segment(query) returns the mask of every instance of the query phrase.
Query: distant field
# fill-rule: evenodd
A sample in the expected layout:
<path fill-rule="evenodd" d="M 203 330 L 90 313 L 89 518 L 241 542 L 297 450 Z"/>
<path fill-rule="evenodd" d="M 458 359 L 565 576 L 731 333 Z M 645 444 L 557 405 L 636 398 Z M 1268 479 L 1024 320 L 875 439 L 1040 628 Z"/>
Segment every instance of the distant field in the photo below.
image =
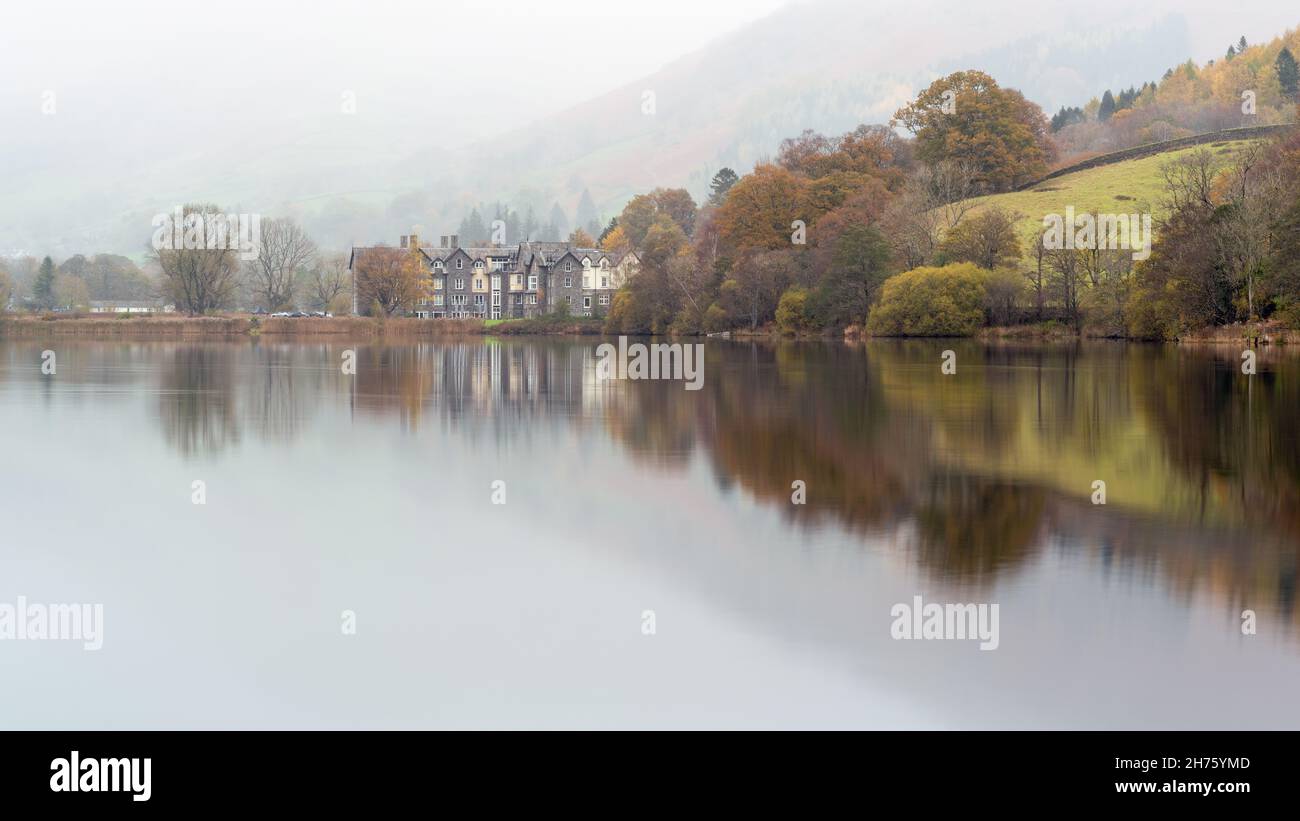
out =
<path fill-rule="evenodd" d="M 1045 181 L 1031 189 L 976 198 L 972 214 L 995 204 L 1019 215 L 1017 231 L 1030 242 L 1042 229 L 1043 215 L 1051 213 L 1064 214 L 1067 206 L 1073 206 L 1076 213 L 1087 211 L 1106 213 L 1151 213 L 1155 219 L 1163 214 L 1164 184 L 1160 171 L 1161 166 L 1189 152 L 1205 148 L 1226 159 L 1254 141 L 1242 140 L 1183 149 L 1080 171 Z"/>

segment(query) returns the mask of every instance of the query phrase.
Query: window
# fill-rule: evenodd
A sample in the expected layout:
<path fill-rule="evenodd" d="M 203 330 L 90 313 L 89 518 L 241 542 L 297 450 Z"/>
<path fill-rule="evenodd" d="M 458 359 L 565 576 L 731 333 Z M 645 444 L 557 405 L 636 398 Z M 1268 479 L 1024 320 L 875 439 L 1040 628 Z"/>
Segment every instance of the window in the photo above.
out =
<path fill-rule="evenodd" d="M 501 310 L 498 308 L 492 310 L 491 315 L 491 319 L 501 319 Z"/>
<path fill-rule="evenodd" d="M 571 308 L 575 305 L 575 299 L 573 295 L 569 295 L 565 298 L 568 304 Z"/>
<path fill-rule="evenodd" d="M 591 309 L 591 296 L 583 296 L 583 305 L 584 309 Z"/>
<path fill-rule="evenodd" d="M 440 271 L 443 267 L 443 262 L 440 260 L 435 260 L 433 268 Z"/>
<path fill-rule="evenodd" d="M 434 294 L 434 305 L 439 307 L 444 305 L 444 296 L 441 294 Z"/>
<path fill-rule="evenodd" d="M 434 289 L 435 291 L 443 289 L 443 279 L 440 277 L 434 277 Z"/>
<path fill-rule="evenodd" d="M 474 294 L 474 302 L 475 306 L 480 308 L 486 305 L 486 300 L 485 295 L 481 294 Z"/>
<path fill-rule="evenodd" d="M 602 294 L 599 298 L 599 304 L 603 306 L 605 305 L 609 305 L 610 299 L 608 294 Z"/>
<path fill-rule="evenodd" d="M 468 297 L 464 294 L 453 294 L 451 297 L 451 306 L 463 306 L 467 304 Z"/>
<path fill-rule="evenodd" d="M 454 289 L 459 290 L 463 290 L 465 281 L 463 277 L 456 277 L 454 281 Z"/>
<path fill-rule="evenodd" d="M 515 274 L 513 277 L 513 285 L 518 286 L 522 286 L 523 282 L 523 274 Z"/>
<path fill-rule="evenodd" d="M 514 295 L 514 305 L 523 305 L 523 299 L 524 295 L 522 293 Z"/>
<path fill-rule="evenodd" d="M 492 305 L 495 307 L 499 307 L 501 304 L 501 291 L 492 291 Z"/>
<path fill-rule="evenodd" d="M 482 260 L 476 260 L 474 263 L 474 268 L 477 270 L 481 270 L 484 268 L 484 264 Z"/>
<path fill-rule="evenodd" d="M 494 291 L 499 291 L 501 288 L 501 277 L 498 273 L 491 276 L 491 289 Z"/>
<path fill-rule="evenodd" d="M 601 288 L 609 288 L 609 278 L 606 274 L 601 277 Z"/>
<path fill-rule="evenodd" d="M 474 290 L 485 290 L 486 286 L 486 280 L 481 277 L 476 277 L 474 280 Z"/>
<path fill-rule="evenodd" d="M 591 264 L 589 259 L 584 258 L 582 262 L 583 268 L 587 269 L 591 267 Z"/>
<path fill-rule="evenodd" d="M 536 291 L 538 287 L 538 276 L 534 275 L 530 275 L 528 278 L 528 290 Z"/>
<path fill-rule="evenodd" d="M 609 263 L 607 259 L 602 259 L 600 262 L 600 266 L 603 270 L 604 269 L 608 268 Z"/>
<path fill-rule="evenodd" d="M 527 299 L 526 304 L 531 305 L 537 305 L 537 294 L 531 293 L 527 295 Z"/>
<path fill-rule="evenodd" d="M 566 276 L 564 279 L 564 288 L 571 288 L 573 279 L 572 277 Z"/>
<path fill-rule="evenodd" d="M 462 269 L 464 260 L 462 259 L 457 259 L 456 264 L 456 268 L 458 269 Z"/>
<path fill-rule="evenodd" d="M 566 261 L 564 269 L 566 273 L 572 271 L 572 261 Z"/>

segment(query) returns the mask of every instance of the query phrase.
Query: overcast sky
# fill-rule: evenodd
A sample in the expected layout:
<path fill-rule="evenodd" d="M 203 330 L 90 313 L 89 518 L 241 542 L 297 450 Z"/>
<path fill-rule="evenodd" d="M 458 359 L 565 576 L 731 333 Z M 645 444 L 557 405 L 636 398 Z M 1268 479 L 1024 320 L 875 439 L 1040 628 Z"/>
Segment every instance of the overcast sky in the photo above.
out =
<path fill-rule="evenodd" d="M 0 32 L 0 97 L 11 125 L 37 114 L 45 93 L 53 91 L 62 113 L 93 113 L 97 123 L 109 119 L 145 123 L 180 141 L 192 130 L 314 119 L 321 112 L 336 113 L 346 93 L 354 96 L 358 113 L 371 115 L 375 124 L 401 124 L 404 106 L 444 106 L 451 114 L 447 127 L 418 135 L 422 146 L 447 147 L 466 143 L 574 104 L 637 79 L 782 6 L 792 0 L 498 0 L 476 3 L 418 0 L 223 1 L 207 3 L 148 0 L 47 0 L 7 4 Z M 1150 0 L 1141 4 L 1103 0 L 1081 3 L 979 0 L 983 19 L 1023 36 L 1043 27 L 1081 34 L 1127 22 L 1135 25 L 1170 11 L 1186 11 L 1202 59 L 1220 54 L 1229 35 L 1269 36 L 1300 22 L 1300 14 L 1273 0 L 1224 3 L 1219 0 Z M 918 3 L 860 1 L 879 6 L 882 18 L 917 11 Z M 927 12 L 942 29 L 944 14 Z"/>
<path fill-rule="evenodd" d="M 10 198 L 0 205 L 0 256 L 26 250 L 92 250 L 123 213 L 155 213 L 159 203 L 179 196 L 218 199 L 227 204 L 286 201 L 379 187 L 385 167 L 401 177 L 410 157 L 426 157 L 425 167 L 455 169 L 458 154 L 443 152 L 528 126 L 600 95 L 630 85 L 788 5 L 796 7 L 760 29 L 801 32 L 800 49 L 828 28 L 852 49 L 859 30 L 863 52 L 885 63 L 860 70 L 867 81 L 894 72 L 921 78 L 944 53 L 956 60 L 1011 43 L 1103 40 L 1117 30 L 1147 26 L 1173 12 L 1186 20 L 1192 58 L 1221 58 L 1229 42 L 1244 34 L 1254 43 L 1300 24 L 1300 8 L 1273 0 L 1035 0 L 502 0 L 474 3 L 427 0 L 220 0 L 196 3 L 171 0 L 39 0 L 7 3 L 0 29 L 0 177 Z M 601 136 L 602 122 L 577 123 L 564 139 Z M 930 49 L 912 49 L 906 39 L 920 31 Z M 854 30 L 836 30 L 836 20 L 855 19 Z M 755 70 L 765 65 L 762 48 L 753 49 Z M 883 83 L 904 99 L 914 89 Z M 706 143 L 711 135 L 698 129 L 689 136 Z M 746 41 L 731 52 L 747 60 Z M 1116 80 L 1140 84 L 1144 75 Z M 592 138 L 592 152 L 607 144 Z"/>
<path fill-rule="evenodd" d="M 150 0 L 8 3 L 0 33 L 0 64 L 6 77 L 0 95 L 23 98 L 38 108 L 43 91 L 54 90 L 64 107 L 120 104 L 123 109 L 176 106 L 246 116 L 324 107 L 336 111 L 343 92 L 354 92 L 358 111 L 405 104 L 461 106 L 473 116 L 456 117 L 456 128 L 428 136 L 429 143 L 449 145 L 497 132 L 525 116 L 538 116 L 584 100 L 642 76 L 783 5 L 785 0 L 657 0 L 631 3 L 614 0 L 496 0 L 484 3 L 428 2 L 424 0 L 317 0 L 288 3 L 269 0 L 223 0 L 213 3 L 156 2 Z"/>

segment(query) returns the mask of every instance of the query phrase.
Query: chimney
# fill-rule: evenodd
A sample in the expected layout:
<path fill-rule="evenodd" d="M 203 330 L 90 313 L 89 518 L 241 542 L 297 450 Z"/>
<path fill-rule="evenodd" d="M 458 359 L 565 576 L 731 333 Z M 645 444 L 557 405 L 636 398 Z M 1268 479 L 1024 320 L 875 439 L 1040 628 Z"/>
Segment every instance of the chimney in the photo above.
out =
<path fill-rule="evenodd" d="M 449 236 L 445 235 L 440 235 L 440 242 L 441 248 L 445 249 L 449 247 Z"/>
<path fill-rule="evenodd" d="M 408 235 L 402 235 L 400 239 L 400 248 L 404 249 L 408 248 Z"/>
<path fill-rule="evenodd" d="M 409 245 L 410 249 L 415 250 L 419 250 L 419 240 L 418 235 L 413 233 L 409 237 Z"/>
<path fill-rule="evenodd" d="M 449 238 L 451 248 L 458 248 L 458 235 L 450 235 Z"/>

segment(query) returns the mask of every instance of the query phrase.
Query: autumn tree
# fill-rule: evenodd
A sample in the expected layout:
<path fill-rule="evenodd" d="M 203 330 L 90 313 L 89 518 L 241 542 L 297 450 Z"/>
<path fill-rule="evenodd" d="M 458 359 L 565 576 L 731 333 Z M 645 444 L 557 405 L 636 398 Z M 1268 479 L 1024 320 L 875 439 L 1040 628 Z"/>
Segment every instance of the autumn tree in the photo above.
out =
<path fill-rule="evenodd" d="M 567 241 L 570 245 L 579 248 L 591 248 L 596 247 L 596 240 L 583 228 L 579 227 L 574 229 L 570 234 Z"/>
<path fill-rule="evenodd" d="M 628 203 L 618 218 L 618 226 L 622 228 L 625 238 L 635 247 L 640 248 L 650 228 L 660 214 L 668 216 L 688 238 L 693 231 L 697 208 L 693 200 L 685 189 L 668 189 L 658 188 L 648 194 L 635 195 Z"/>
<path fill-rule="evenodd" d="M 1015 217 L 1002 208 L 994 206 L 968 217 L 945 233 L 938 253 L 945 262 L 970 262 L 989 271 L 1018 262 L 1022 256 L 1019 236 L 1015 232 Z"/>
<path fill-rule="evenodd" d="M 976 170 L 976 183 L 980 191 L 1004 191 L 1043 175 L 1056 153 L 1050 137 L 1048 121 L 1041 109 L 1015 90 L 1001 88 L 992 77 L 980 71 L 960 71 L 936 80 L 911 103 L 895 113 L 890 125 L 901 125 L 916 136 L 917 157 L 928 164 L 950 159 L 968 163 Z"/>
<path fill-rule="evenodd" d="M 412 307 L 424 296 L 424 279 L 418 256 L 406 250 L 382 246 L 355 250 L 356 257 L 353 262 L 354 284 L 359 310 L 369 313 L 375 305 L 387 316 Z"/>
<path fill-rule="evenodd" d="M 808 180 L 778 165 L 763 164 L 757 167 L 733 186 L 724 203 L 718 210 L 719 231 L 724 243 L 738 252 L 752 252 L 790 247 L 792 243 L 793 222 L 798 219 L 808 220 L 805 211 L 808 188 Z"/>

